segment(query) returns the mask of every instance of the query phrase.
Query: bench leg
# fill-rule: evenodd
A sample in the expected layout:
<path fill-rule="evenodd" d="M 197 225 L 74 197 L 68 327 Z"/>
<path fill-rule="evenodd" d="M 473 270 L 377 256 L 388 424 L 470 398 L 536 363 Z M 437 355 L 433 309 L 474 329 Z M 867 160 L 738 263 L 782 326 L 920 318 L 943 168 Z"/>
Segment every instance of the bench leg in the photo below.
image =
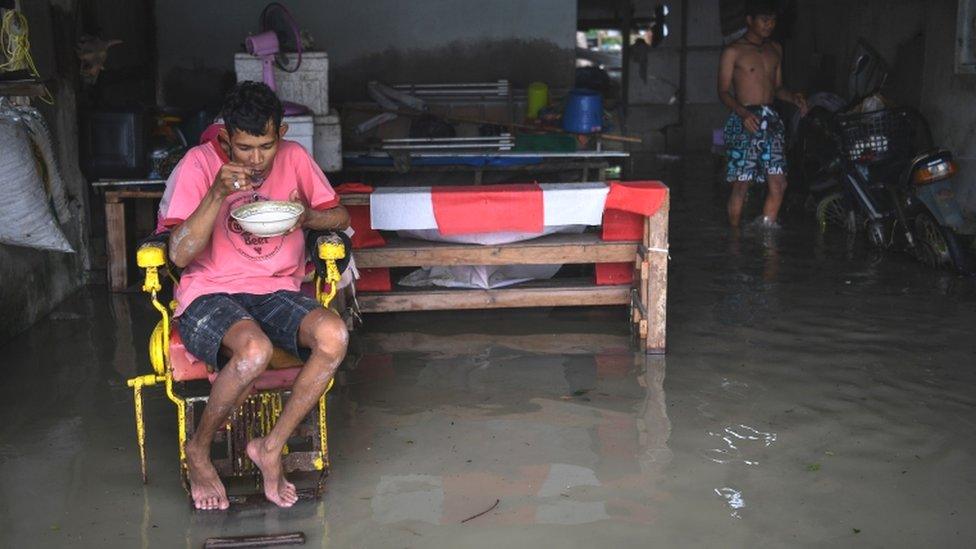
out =
<path fill-rule="evenodd" d="M 666 347 L 666 327 L 668 254 L 668 221 L 669 199 L 668 197 L 656 214 L 645 219 L 643 239 L 635 263 L 634 281 L 637 287 L 632 291 L 631 316 L 635 334 L 638 338 L 640 347 L 648 354 L 664 354 Z"/>
<path fill-rule="evenodd" d="M 669 249 L 669 213 L 670 197 L 667 197 L 657 213 L 645 221 L 645 232 L 644 241 L 649 252 L 647 260 L 649 264 L 647 280 L 641 282 L 647 284 L 644 290 L 647 297 L 648 329 L 645 344 L 647 353 L 664 354 L 666 347 L 666 329 Z"/>

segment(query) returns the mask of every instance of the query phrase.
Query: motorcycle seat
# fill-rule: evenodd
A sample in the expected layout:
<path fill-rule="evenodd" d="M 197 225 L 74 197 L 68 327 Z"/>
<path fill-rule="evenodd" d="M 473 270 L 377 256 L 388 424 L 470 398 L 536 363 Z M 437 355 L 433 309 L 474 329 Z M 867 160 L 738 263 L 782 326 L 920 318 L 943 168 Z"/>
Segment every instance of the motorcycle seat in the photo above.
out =
<path fill-rule="evenodd" d="M 907 167 L 911 160 L 903 158 L 891 158 L 869 165 L 869 172 L 872 179 L 888 182 L 898 182 L 903 172 Z"/>

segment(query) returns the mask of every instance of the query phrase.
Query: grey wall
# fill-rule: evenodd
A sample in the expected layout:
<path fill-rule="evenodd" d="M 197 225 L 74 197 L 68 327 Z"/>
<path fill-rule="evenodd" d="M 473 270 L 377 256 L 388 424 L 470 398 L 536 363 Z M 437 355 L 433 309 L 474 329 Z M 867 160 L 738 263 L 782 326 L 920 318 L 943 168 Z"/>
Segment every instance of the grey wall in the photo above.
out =
<path fill-rule="evenodd" d="M 638 136 L 644 141 L 641 147 L 659 151 L 681 147 L 674 131 L 667 130 L 679 121 L 679 107 L 676 99 L 680 86 L 681 2 L 671 2 L 672 10 L 668 20 L 670 35 L 657 48 L 649 48 L 639 44 L 632 47 L 629 67 L 628 102 L 626 124 L 626 133 Z"/>
<path fill-rule="evenodd" d="M 75 103 L 73 49 L 57 46 L 74 44 L 73 22 L 77 0 L 53 0 L 49 2 L 23 2 L 22 7 L 30 25 L 32 51 L 42 76 L 49 81 L 55 100 L 54 105 L 40 108 L 52 132 L 74 218 L 61 227 L 78 254 L 57 253 L 0 244 L 0 327 L 0 345 L 47 313 L 84 283 L 86 270 L 90 268 L 90 254 L 88 238 L 88 187 L 78 168 L 77 110 Z"/>
<path fill-rule="evenodd" d="M 719 0 L 687 0 L 688 13 L 686 47 L 685 88 L 685 104 L 683 120 L 679 120 L 679 106 L 677 101 L 672 101 L 682 80 L 681 67 L 682 43 L 682 1 L 672 1 L 668 23 L 670 31 L 669 37 L 656 48 L 647 50 L 647 79 L 642 78 L 639 55 L 632 59 L 630 70 L 628 130 L 639 134 L 650 148 L 657 150 L 688 151 L 708 150 L 711 146 L 713 129 L 722 127 L 728 111 L 718 100 L 716 90 L 718 63 L 723 45 L 720 23 Z M 670 130 L 661 131 L 667 126 L 672 126 Z"/>
<path fill-rule="evenodd" d="M 924 32 L 929 5 L 936 3 L 916 0 L 861 0 L 854 2 L 843 0 L 800 0 L 797 4 L 797 16 L 792 29 L 792 37 L 786 50 L 784 77 L 796 87 L 810 91 L 833 91 L 846 94 L 848 66 L 858 40 L 863 39 L 870 44 L 894 67 L 898 61 L 900 47 Z M 824 56 L 833 62 L 830 76 L 817 83 L 816 74 Z M 904 88 L 899 85 L 891 88 Z"/>
<path fill-rule="evenodd" d="M 931 117 L 937 132 L 945 133 L 943 120 L 952 120 L 944 106 L 959 100 L 959 90 L 970 91 L 968 80 L 952 75 L 952 43 L 955 33 L 955 0 L 935 0 L 928 2 L 917 0 L 797 0 L 794 21 L 781 20 L 780 24 L 790 26 L 790 39 L 785 43 L 784 82 L 790 89 L 846 93 L 848 64 L 859 39 L 864 39 L 875 47 L 895 69 L 891 82 L 891 95 L 900 102 L 918 106 L 923 105 L 921 73 L 926 75 L 925 112 Z M 718 101 L 715 88 L 719 56 L 723 45 L 720 16 L 720 0 L 687 0 L 688 19 L 685 79 L 686 103 L 682 124 L 667 132 L 668 148 L 672 150 L 706 150 L 711 145 L 711 130 L 723 127 L 727 109 Z M 671 35 L 661 46 L 648 52 L 647 81 L 640 78 L 639 58 L 632 59 L 628 130 L 639 133 L 652 149 L 663 150 L 665 139 L 659 128 L 679 122 L 678 107 L 668 102 L 681 79 L 681 13 L 684 1 L 674 0 L 669 21 Z M 959 134 L 965 133 L 961 123 L 955 123 Z M 934 82 L 952 82 L 948 89 Z M 962 135 L 950 137 L 950 143 L 958 142 Z"/>
<path fill-rule="evenodd" d="M 286 3 L 301 24 L 315 38 L 316 48 L 329 52 L 331 65 L 330 96 L 337 101 L 365 97 L 365 83 L 370 79 L 415 82 L 481 80 L 508 78 L 519 86 L 538 79 L 558 88 L 572 83 L 576 21 L 576 0 L 434 0 L 412 1 L 390 0 L 295 0 Z M 165 96 L 171 100 L 183 97 L 177 76 L 188 74 L 182 69 L 195 68 L 198 75 L 210 70 L 209 79 L 219 81 L 223 72 L 233 71 L 233 53 L 242 50 L 243 37 L 259 30 L 258 18 L 266 0 L 169 0 L 156 2 L 156 15 L 160 74 Z"/>
<path fill-rule="evenodd" d="M 962 168 L 961 176 L 956 179 L 957 191 L 968 211 L 976 210 L 976 168 L 976 75 L 955 75 L 954 68 L 957 0 L 864 0 L 857 2 L 835 0 L 799 1 L 799 15 L 792 46 L 786 53 L 791 79 L 805 85 L 821 56 L 833 56 L 837 63 L 832 77 L 834 91 L 845 94 L 849 62 L 859 38 L 871 43 L 893 68 L 885 93 L 899 103 L 920 108 L 930 123 L 935 143 L 953 151 Z"/>
<path fill-rule="evenodd" d="M 719 0 L 691 0 L 688 4 L 689 10 L 687 52 L 687 89 L 683 139 L 686 148 L 696 150 L 707 150 L 711 147 L 713 130 L 724 127 L 729 111 L 719 100 L 717 94 L 717 79 L 720 55 L 724 46 L 720 22 Z"/>
<path fill-rule="evenodd" d="M 976 75 L 956 75 L 954 71 L 954 47 L 956 28 L 956 12 L 957 2 L 953 0 L 936 0 L 927 2 L 925 64 L 922 92 L 922 111 L 930 121 L 936 142 L 952 150 L 961 167 L 961 175 L 956 179 L 957 193 L 969 211 L 976 212 L 976 141 Z"/>

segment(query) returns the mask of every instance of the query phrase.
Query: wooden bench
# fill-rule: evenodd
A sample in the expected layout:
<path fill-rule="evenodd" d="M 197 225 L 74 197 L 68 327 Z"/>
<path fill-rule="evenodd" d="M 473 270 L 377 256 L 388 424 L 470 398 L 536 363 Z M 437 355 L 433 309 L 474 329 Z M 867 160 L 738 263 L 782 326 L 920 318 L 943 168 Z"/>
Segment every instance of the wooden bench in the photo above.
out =
<path fill-rule="evenodd" d="M 596 285 L 592 280 L 556 279 L 529 282 L 498 289 L 437 289 L 396 288 L 390 292 L 361 292 L 357 294 L 360 310 L 367 313 L 463 309 L 614 305 L 629 305 L 632 325 L 642 349 L 649 353 L 665 352 L 668 254 L 669 197 L 655 215 L 644 219 L 643 240 L 630 242 L 602 241 L 597 234 L 556 234 L 504 245 L 475 245 L 395 239 L 383 247 L 355 250 L 356 267 L 365 268 L 475 265 L 521 265 L 610 263 L 633 262 L 635 272 L 633 285 Z"/>

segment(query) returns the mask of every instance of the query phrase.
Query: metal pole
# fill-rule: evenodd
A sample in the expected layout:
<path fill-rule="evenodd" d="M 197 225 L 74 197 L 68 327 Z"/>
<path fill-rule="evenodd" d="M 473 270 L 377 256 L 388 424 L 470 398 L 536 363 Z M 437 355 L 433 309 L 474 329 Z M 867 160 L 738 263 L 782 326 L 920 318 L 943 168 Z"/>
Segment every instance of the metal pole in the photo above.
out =
<path fill-rule="evenodd" d="M 624 10 L 621 29 L 622 45 L 622 70 L 621 77 L 622 89 L 621 98 L 624 116 L 626 117 L 628 111 L 629 95 L 630 71 L 630 62 L 631 54 L 630 35 L 633 13 L 633 6 L 631 0 L 626 0 Z"/>

